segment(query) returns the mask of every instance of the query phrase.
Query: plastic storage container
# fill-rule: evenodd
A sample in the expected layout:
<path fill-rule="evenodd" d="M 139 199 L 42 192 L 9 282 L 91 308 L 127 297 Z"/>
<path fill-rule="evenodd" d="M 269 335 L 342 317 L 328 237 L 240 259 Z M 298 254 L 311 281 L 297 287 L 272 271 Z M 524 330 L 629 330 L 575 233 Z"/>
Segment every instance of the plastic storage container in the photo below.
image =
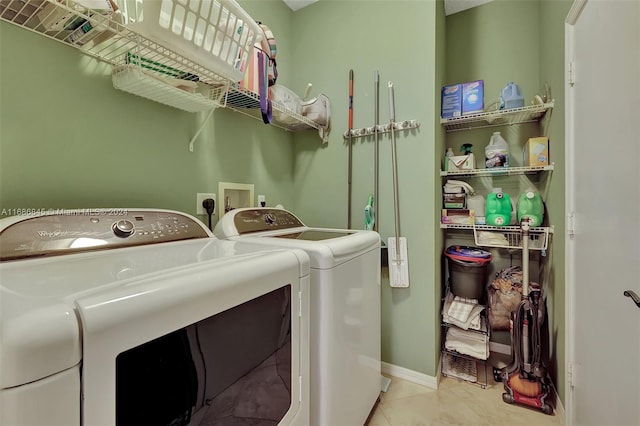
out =
<path fill-rule="evenodd" d="M 117 0 L 117 5 L 124 16 L 127 27 L 136 32 L 173 50 L 177 53 L 233 81 L 239 81 L 243 79 L 254 43 L 259 42 L 263 32 L 255 21 L 233 0 Z"/>
<path fill-rule="evenodd" d="M 448 259 L 449 271 L 449 283 L 450 291 L 456 296 L 472 299 L 481 299 L 484 293 L 484 289 L 487 277 L 488 265 L 492 261 L 492 256 L 490 252 L 476 247 L 458 246 L 449 246 L 445 251 L 445 255 Z"/>
<path fill-rule="evenodd" d="M 474 210 L 475 214 L 475 223 L 479 225 L 483 225 L 486 223 L 485 214 L 485 209 L 486 201 L 485 197 L 479 194 L 475 194 L 471 195 L 468 195 L 466 200 L 467 208 L 470 210 Z"/>
<path fill-rule="evenodd" d="M 449 279 L 450 291 L 456 296 L 472 299 L 481 299 L 483 295 L 487 275 L 488 263 L 483 264 L 475 262 L 470 262 L 459 260 L 452 258 L 448 258 L 449 272 Z"/>
<path fill-rule="evenodd" d="M 492 255 L 489 251 L 476 247 L 464 246 L 458 245 L 452 245 L 447 248 L 445 252 L 446 257 L 468 262 L 473 262 L 483 264 L 490 263 L 492 259 Z"/>
<path fill-rule="evenodd" d="M 523 218 L 530 218 L 530 226 L 541 226 L 544 215 L 544 208 L 542 198 L 538 192 L 530 190 L 524 192 L 519 196 L 516 209 L 517 215 L 517 223 L 520 223 Z"/>
<path fill-rule="evenodd" d="M 506 226 L 510 225 L 512 208 L 511 200 L 509 194 L 498 191 L 488 194 L 485 209 L 485 219 L 487 225 L 496 226 Z"/>
<path fill-rule="evenodd" d="M 500 99 L 500 109 L 505 109 L 520 108 L 524 107 L 524 98 L 521 91 L 520 87 L 513 82 L 509 82 L 506 87 L 502 89 Z"/>
<path fill-rule="evenodd" d="M 509 148 L 507 143 L 502 137 L 500 132 L 494 132 L 490 139 L 489 143 L 485 148 L 485 168 L 504 167 L 509 167 Z"/>

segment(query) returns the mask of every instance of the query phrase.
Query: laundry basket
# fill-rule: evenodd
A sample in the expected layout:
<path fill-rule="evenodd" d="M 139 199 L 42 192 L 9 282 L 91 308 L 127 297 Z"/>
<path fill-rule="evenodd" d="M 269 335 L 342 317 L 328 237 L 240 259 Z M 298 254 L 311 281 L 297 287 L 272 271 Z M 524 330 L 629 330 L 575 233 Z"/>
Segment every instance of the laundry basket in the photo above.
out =
<path fill-rule="evenodd" d="M 125 20 L 125 26 L 135 32 L 160 44 L 232 81 L 239 81 L 243 79 L 253 45 L 261 39 L 262 31 L 256 22 L 233 0 L 117 0 L 117 5 Z"/>

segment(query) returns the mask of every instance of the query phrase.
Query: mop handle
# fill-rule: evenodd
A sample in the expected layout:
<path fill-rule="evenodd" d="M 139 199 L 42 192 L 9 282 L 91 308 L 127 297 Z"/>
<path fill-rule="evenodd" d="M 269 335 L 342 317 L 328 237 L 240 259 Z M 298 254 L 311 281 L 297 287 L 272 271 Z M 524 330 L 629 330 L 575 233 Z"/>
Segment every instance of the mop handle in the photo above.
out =
<path fill-rule="evenodd" d="M 396 141 L 394 125 L 395 117 L 395 110 L 394 93 L 393 82 L 389 81 L 388 83 L 389 95 L 390 119 L 391 146 L 392 162 L 393 186 L 394 212 L 395 218 L 395 240 L 396 256 L 399 256 L 399 249 L 398 249 L 400 234 L 399 212 L 398 195 L 398 174 L 397 169 L 396 146 Z"/>
<path fill-rule="evenodd" d="M 354 75 L 353 70 L 349 70 L 349 98 L 348 121 L 349 130 L 348 153 L 348 211 L 347 228 L 351 230 L 352 202 L 352 149 L 352 140 L 353 118 L 353 103 Z"/>
<path fill-rule="evenodd" d="M 354 83 L 354 74 L 353 70 L 349 70 L 349 107 L 348 124 L 350 131 L 353 127 L 353 105 Z"/>
<path fill-rule="evenodd" d="M 390 118 L 391 124 L 392 126 L 390 130 L 393 130 L 393 124 L 395 120 L 395 112 L 394 95 L 394 91 L 393 82 L 389 81 L 388 83 L 389 93 L 389 100 L 390 114 Z"/>

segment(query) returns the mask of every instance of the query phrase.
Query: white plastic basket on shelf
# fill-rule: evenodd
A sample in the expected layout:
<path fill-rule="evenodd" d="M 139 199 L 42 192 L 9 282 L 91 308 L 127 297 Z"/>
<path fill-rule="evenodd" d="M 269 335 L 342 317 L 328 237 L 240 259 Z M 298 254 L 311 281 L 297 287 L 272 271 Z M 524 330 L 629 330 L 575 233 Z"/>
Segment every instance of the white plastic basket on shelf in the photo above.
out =
<path fill-rule="evenodd" d="M 474 237 L 476 245 L 483 246 L 511 249 L 522 249 L 522 234 L 519 227 L 485 227 L 479 228 L 474 225 Z M 547 250 L 549 235 L 549 228 L 531 228 L 529 231 L 529 237 L 528 246 L 529 250 Z"/>
<path fill-rule="evenodd" d="M 197 84 L 192 81 L 160 76 L 154 73 L 144 71 L 140 65 L 128 64 L 112 68 L 112 81 L 115 88 L 170 106 L 189 112 L 197 112 L 215 109 L 220 106 L 220 99 L 226 88 L 209 88 L 203 93 L 196 92 Z"/>
<path fill-rule="evenodd" d="M 142 35 L 173 50 L 183 56 L 233 81 L 243 80 L 253 45 L 260 40 L 262 32 L 256 22 L 233 0 L 117 0 L 117 4 L 125 19 L 125 26 Z"/>

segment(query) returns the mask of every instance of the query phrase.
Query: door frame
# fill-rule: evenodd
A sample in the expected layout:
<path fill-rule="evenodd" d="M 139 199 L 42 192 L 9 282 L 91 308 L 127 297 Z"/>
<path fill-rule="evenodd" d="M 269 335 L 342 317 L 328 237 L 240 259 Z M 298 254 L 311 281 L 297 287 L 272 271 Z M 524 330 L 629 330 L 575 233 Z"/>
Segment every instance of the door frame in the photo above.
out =
<path fill-rule="evenodd" d="M 575 169 L 574 159 L 575 151 L 574 120 L 575 110 L 575 103 L 573 85 L 573 70 L 575 37 L 574 33 L 575 25 L 589 0 L 574 0 L 565 20 L 565 155 L 565 206 L 567 237 L 565 241 L 565 360 L 565 423 L 571 426 L 574 422 L 575 404 L 573 367 L 575 363 L 575 334 L 576 325 L 574 319 L 576 282 L 575 284 L 574 227 L 575 203 L 574 181 Z"/>

